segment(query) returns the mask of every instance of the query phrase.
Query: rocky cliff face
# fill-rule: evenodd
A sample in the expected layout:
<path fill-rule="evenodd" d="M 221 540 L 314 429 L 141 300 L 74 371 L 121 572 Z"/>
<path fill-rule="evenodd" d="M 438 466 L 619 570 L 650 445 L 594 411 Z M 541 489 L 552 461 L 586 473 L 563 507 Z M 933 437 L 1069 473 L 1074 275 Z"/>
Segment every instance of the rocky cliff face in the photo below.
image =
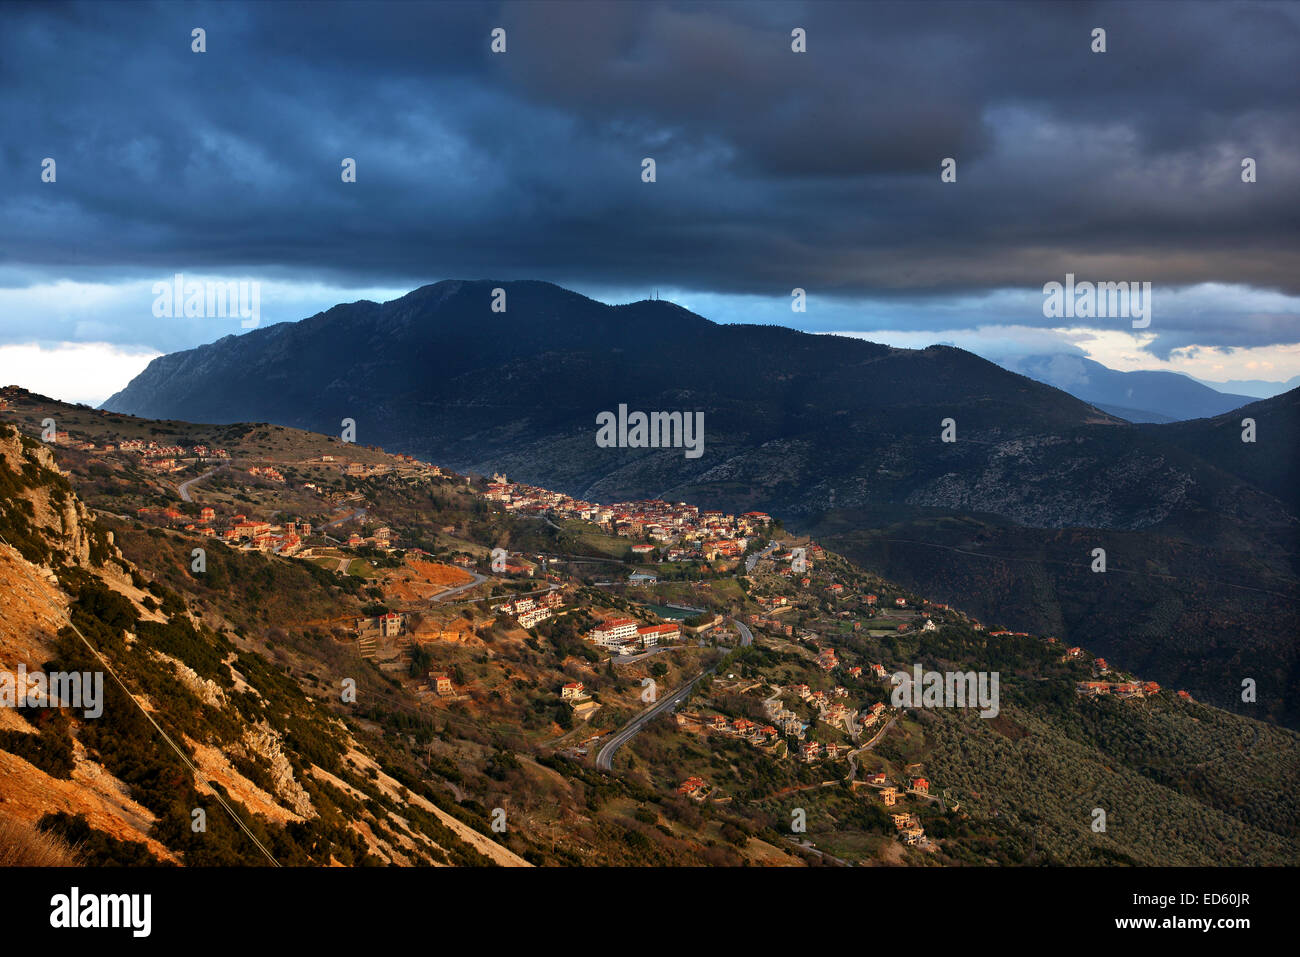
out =
<path fill-rule="evenodd" d="M 106 570 L 120 578 L 124 570 L 120 552 L 113 544 L 111 532 L 104 532 L 97 527 L 93 515 L 75 494 L 66 474 L 60 469 L 50 448 L 7 425 L 0 425 L 0 483 L 5 500 L 0 506 L 0 536 L 30 559 L 39 555 L 45 567 L 64 565 L 103 570 L 107 559 L 117 559 L 117 566 Z"/>

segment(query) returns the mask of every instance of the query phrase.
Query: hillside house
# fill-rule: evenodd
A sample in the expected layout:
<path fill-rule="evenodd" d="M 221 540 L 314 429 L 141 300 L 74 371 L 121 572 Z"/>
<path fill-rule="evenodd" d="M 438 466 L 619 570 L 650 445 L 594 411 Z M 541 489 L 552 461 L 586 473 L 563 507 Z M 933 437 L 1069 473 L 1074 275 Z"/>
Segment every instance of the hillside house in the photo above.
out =
<path fill-rule="evenodd" d="M 705 783 L 703 779 L 697 776 L 693 776 L 685 780 L 677 789 L 677 793 L 690 797 L 694 797 L 705 787 Z"/>

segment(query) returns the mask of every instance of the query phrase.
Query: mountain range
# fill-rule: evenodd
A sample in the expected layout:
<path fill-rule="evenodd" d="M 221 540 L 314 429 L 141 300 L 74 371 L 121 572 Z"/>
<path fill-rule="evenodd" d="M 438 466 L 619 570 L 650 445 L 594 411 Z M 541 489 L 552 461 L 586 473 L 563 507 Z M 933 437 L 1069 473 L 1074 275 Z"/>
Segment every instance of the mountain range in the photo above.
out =
<path fill-rule="evenodd" d="M 1246 395 L 1256 398 L 1269 398 L 1300 386 L 1300 374 L 1284 381 L 1252 379 L 1246 380 L 1229 380 L 1220 382 L 1200 379 L 1195 380 L 1209 387 L 1222 392 Z"/>
<path fill-rule="evenodd" d="M 1120 372 L 1081 356 L 1064 354 L 1047 354 L 1004 359 L 1000 365 L 1060 389 L 1107 412 L 1133 422 L 1169 422 L 1215 416 L 1255 401 L 1257 396 L 1221 392 L 1181 373 L 1147 370 Z"/>
<path fill-rule="evenodd" d="M 1141 425 L 952 346 L 912 350 L 770 326 L 717 324 L 664 300 L 610 306 L 543 282 L 444 281 L 385 304 L 361 301 L 156 359 L 104 408 L 140 416 L 206 422 L 264 421 L 337 435 L 351 419 L 357 440 L 471 472 L 496 472 L 596 501 L 660 497 L 731 510 L 763 509 L 816 533 L 867 567 L 974 611 L 1013 609 L 1024 624 L 1112 654 L 1122 651 L 1157 680 L 1179 682 L 1224 707 L 1240 707 L 1237 674 L 1254 665 L 1273 691 L 1264 709 L 1276 719 L 1295 723 L 1297 527 L 1296 390 L 1215 419 Z M 606 448 L 596 442 L 598 415 L 629 410 L 704 413 L 704 454 L 692 459 L 680 448 Z M 1088 571 L 1097 546 L 1109 552 L 1106 576 Z M 1257 422 L 1257 442 L 1241 442 L 1240 417 Z M 505 312 L 493 312 L 496 288 L 504 291 Z"/>

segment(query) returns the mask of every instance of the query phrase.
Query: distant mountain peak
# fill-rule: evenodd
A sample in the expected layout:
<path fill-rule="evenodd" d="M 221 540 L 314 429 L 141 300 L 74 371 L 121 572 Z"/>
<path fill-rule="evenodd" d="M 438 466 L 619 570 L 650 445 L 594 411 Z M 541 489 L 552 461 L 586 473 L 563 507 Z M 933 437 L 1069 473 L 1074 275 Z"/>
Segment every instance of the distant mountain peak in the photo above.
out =
<path fill-rule="evenodd" d="M 1006 368 L 1062 390 L 1107 412 L 1135 422 L 1166 422 L 1208 417 L 1227 412 L 1253 401 L 1251 396 L 1220 393 L 1181 373 L 1159 370 L 1117 371 L 1084 356 L 1070 353 L 1055 353 L 1006 358 L 999 363 Z"/>

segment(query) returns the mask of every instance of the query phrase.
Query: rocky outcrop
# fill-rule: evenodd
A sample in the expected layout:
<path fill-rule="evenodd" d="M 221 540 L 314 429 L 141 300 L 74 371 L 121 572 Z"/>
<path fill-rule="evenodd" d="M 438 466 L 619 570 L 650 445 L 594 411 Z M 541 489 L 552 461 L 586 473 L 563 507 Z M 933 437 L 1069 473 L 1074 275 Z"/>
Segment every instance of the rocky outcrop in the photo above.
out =
<path fill-rule="evenodd" d="M 273 729 L 264 723 L 254 728 L 245 729 L 243 741 L 245 749 L 249 756 L 259 758 L 267 765 L 277 795 L 293 813 L 302 818 L 314 817 L 316 813 L 309 795 L 294 776 L 293 768 L 283 750 L 283 738 Z"/>
<path fill-rule="evenodd" d="M 0 425 L 0 459 L 10 475 L 9 506 L 18 503 L 18 509 L 10 507 L 7 511 L 10 521 L 21 521 L 26 534 L 40 536 L 62 562 L 88 568 L 92 566 L 92 546 L 101 534 L 94 527 L 94 518 L 73 492 L 67 476 L 58 466 L 51 449 L 9 427 Z M 105 538 L 99 537 L 107 553 L 112 547 Z"/>

